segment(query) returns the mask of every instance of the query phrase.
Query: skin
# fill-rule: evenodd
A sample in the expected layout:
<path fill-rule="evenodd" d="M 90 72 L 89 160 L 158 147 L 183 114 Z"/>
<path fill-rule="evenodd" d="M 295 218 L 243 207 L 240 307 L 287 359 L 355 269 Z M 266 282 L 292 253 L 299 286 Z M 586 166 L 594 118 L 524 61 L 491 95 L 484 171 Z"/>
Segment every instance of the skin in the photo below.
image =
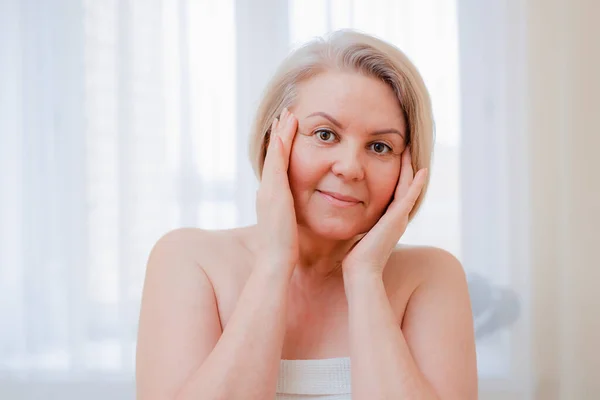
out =
<path fill-rule="evenodd" d="M 397 246 L 408 222 L 408 215 L 424 183 L 426 170 L 414 174 L 404 138 L 406 125 L 393 91 L 379 80 L 353 73 L 327 72 L 300 84 L 297 104 L 274 123 L 257 202 L 258 225 L 225 231 L 177 230 L 160 239 L 150 255 L 144 289 L 138 339 L 136 376 L 139 399 L 232 398 L 272 398 L 280 359 L 314 359 L 351 356 L 353 398 L 472 399 L 478 396 L 472 319 L 465 276 L 459 261 L 441 248 Z M 320 191 L 332 191 L 356 197 L 358 203 L 349 207 L 334 206 Z"/>
<path fill-rule="evenodd" d="M 403 114 L 392 90 L 382 82 L 353 73 L 347 74 L 329 72 L 319 75 L 299 85 L 298 92 L 299 102 L 291 109 L 298 119 L 298 131 L 294 139 L 289 166 L 289 177 L 298 223 L 300 242 L 300 271 L 308 271 L 317 283 L 327 276 L 357 239 L 357 235 L 367 232 L 379 219 L 392 198 L 400 175 L 401 155 L 405 148 L 406 125 Z M 344 208 L 331 206 L 317 190 L 336 192 L 354 197 L 362 201 L 356 206 Z"/>

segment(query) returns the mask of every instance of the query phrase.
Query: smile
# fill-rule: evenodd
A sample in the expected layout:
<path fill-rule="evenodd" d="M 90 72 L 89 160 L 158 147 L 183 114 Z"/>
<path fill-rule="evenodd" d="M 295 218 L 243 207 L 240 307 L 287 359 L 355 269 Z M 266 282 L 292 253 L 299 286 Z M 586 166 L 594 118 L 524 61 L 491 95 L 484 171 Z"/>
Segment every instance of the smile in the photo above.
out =
<path fill-rule="evenodd" d="M 331 204 L 337 207 L 350 207 L 355 206 L 361 203 L 361 201 L 356 200 L 342 199 L 338 197 L 337 198 L 335 193 L 325 192 L 324 192 L 317 190 L 317 192 Z"/>

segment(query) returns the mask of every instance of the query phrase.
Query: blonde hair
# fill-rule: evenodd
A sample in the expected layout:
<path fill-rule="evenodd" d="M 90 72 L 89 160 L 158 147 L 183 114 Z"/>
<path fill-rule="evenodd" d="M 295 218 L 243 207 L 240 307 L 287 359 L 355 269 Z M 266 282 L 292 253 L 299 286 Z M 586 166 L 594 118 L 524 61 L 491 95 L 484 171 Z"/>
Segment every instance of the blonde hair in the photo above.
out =
<path fill-rule="evenodd" d="M 340 30 L 323 37 L 312 40 L 296 50 L 286 57 L 267 86 L 259 105 L 251 131 L 249 151 L 250 160 L 256 176 L 260 181 L 269 139 L 271 122 L 282 113 L 283 108 L 293 106 L 297 95 L 297 84 L 327 70 L 352 71 L 379 79 L 391 87 L 397 97 L 407 123 L 407 145 L 410 145 L 413 169 L 415 172 L 422 168 L 428 168 L 430 172 L 422 192 L 409 216 L 409 222 L 415 216 L 421 205 L 429 184 L 434 137 L 434 126 L 430 98 L 422 78 L 416 68 L 403 52 L 394 46 L 372 36 L 352 30 Z"/>

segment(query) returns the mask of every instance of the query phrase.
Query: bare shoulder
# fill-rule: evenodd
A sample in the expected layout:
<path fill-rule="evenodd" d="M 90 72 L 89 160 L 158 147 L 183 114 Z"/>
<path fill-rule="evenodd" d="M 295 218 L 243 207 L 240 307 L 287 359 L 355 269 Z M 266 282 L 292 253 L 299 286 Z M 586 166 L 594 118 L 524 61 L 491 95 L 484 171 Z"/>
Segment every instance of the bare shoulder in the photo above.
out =
<path fill-rule="evenodd" d="M 181 252 L 188 256 L 192 256 L 201 255 L 216 245 L 219 245 L 227 235 L 226 231 L 218 231 L 206 230 L 198 228 L 186 228 L 174 229 L 164 234 L 157 242 L 154 249 L 158 249 L 167 248 Z"/>
<path fill-rule="evenodd" d="M 166 233 L 157 241 L 149 255 L 142 296 L 136 353 L 136 385 L 139 398 L 173 398 L 193 371 L 197 369 L 215 346 L 223 331 L 224 323 L 222 312 L 224 303 L 227 307 L 229 297 L 221 295 L 222 291 L 218 283 L 223 282 L 223 272 L 234 268 L 235 264 L 222 262 L 232 251 L 225 251 L 228 242 L 234 243 L 235 232 L 209 231 L 193 228 L 179 228 Z M 237 246 L 233 243 L 229 248 Z"/>
<path fill-rule="evenodd" d="M 384 271 L 384 281 L 390 301 L 397 314 L 400 321 L 404 320 L 405 312 L 414 294 L 424 287 L 434 287 L 447 286 L 443 291 L 450 290 L 463 291 L 466 286 L 466 278 L 460 261 L 451 253 L 441 248 L 426 246 L 398 245 L 391 255 Z"/>
<path fill-rule="evenodd" d="M 448 251 L 433 247 L 399 247 L 390 258 L 390 275 L 400 288 L 400 282 L 410 282 L 406 291 L 399 290 L 398 293 L 403 293 L 404 308 L 400 323 L 406 341 L 417 364 L 438 393 L 444 394 L 449 398 L 476 399 L 477 389 L 477 380 L 474 329 L 466 275 L 460 261 Z"/>
<path fill-rule="evenodd" d="M 195 261 L 196 264 L 206 270 L 214 273 L 216 269 L 229 265 L 238 265 L 238 263 L 228 263 L 233 256 L 238 256 L 250 251 L 245 244 L 245 240 L 247 228 L 239 228 L 223 230 L 206 230 L 198 228 L 179 228 L 170 231 L 163 235 L 157 242 L 151 252 L 168 252 L 175 258 L 179 259 L 183 258 Z"/>
<path fill-rule="evenodd" d="M 420 285 L 432 281 L 443 280 L 454 277 L 456 279 L 465 279 L 465 274 L 461 263 L 453 254 L 446 250 L 440 248 L 429 246 L 421 246 L 399 245 L 394 250 L 386 267 L 386 271 L 391 281 L 409 281 L 416 285 Z"/>

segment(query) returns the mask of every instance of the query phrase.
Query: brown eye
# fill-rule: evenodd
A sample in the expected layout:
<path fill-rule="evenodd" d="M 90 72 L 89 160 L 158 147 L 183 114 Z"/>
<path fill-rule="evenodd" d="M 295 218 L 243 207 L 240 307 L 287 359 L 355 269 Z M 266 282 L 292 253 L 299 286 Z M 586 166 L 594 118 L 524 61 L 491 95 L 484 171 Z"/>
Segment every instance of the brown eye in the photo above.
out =
<path fill-rule="evenodd" d="M 380 142 L 376 142 L 376 143 L 371 144 L 372 149 L 378 154 L 384 154 L 392 150 L 389 146 L 385 144 Z"/>
<path fill-rule="evenodd" d="M 323 130 L 323 129 L 315 132 L 318 137 L 321 141 L 329 143 L 333 141 L 331 140 L 336 138 L 335 137 L 334 133 L 328 130 Z"/>

